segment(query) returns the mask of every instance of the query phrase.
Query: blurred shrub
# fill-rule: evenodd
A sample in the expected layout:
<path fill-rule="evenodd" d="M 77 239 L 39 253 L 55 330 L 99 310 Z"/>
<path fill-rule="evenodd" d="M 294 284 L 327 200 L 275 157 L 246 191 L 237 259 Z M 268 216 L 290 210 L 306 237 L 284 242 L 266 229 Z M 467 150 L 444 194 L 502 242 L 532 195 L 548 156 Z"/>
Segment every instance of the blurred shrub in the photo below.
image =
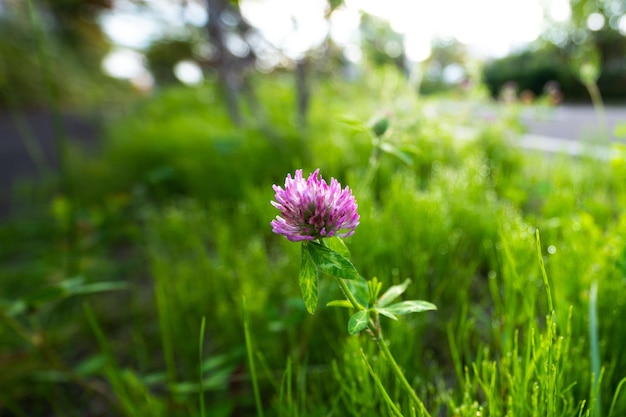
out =
<path fill-rule="evenodd" d="M 497 97 L 505 84 L 514 82 L 518 92 L 526 90 L 533 92 L 537 96 L 543 94 L 546 83 L 557 80 L 568 99 L 585 97 L 586 93 L 582 84 L 578 83 L 566 62 L 556 49 L 547 49 L 527 50 L 499 59 L 494 60 L 486 64 L 483 73 L 483 79 L 493 96 Z"/>
<path fill-rule="evenodd" d="M 293 171 L 293 161 L 300 159 L 306 147 L 302 141 L 283 119 L 282 125 L 289 127 L 281 131 L 273 130 L 260 124 L 250 123 L 245 127 L 238 127 L 231 122 L 219 97 L 210 85 L 197 89 L 181 87 L 166 90 L 139 105 L 126 117 L 112 124 L 108 131 L 102 157 L 97 160 L 75 159 L 76 171 L 80 173 L 75 179 L 77 187 L 86 199 L 95 198 L 103 193 L 141 191 L 158 200 L 166 200 L 176 195 L 193 196 L 203 201 L 234 201 L 240 199 L 250 185 L 266 184 L 284 177 L 285 172 Z"/>
<path fill-rule="evenodd" d="M 45 28 L 38 35 L 38 28 L 28 21 L 26 17 L 17 18 L 9 13 L 0 17 L 0 108 L 31 107 L 39 107 L 49 105 L 52 100 L 62 106 L 92 104 L 104 99 L 110 100 L 113 93 L 122 91 L 122 84 L 105 76 L 100 70 L 100 61 L 108 47 L 101 38 L 102 34 L 86 23 L 82 24 L 79 19 L 75 22 L 79 27 L 74 29 L 74 37 L 68 38 L 70 30 L 63 26 L 65 37 Z M 85 37 L 81 45 L 76 45 L 78 33 Z"/>
<path fill-rule="evenodd" d="M 362 38 L 361 46 L 367 60 L 376 67 L 380 67 L 388 65 L 394 66 L 399 70 L 404 71 L 404 56 L 402 35 L 392 29 L 389 23 L 379 17 L 365 13 L 362 16 L 360 24 L 360 31 Z"/>
<path fill-rule="evenodd" d="M 174 67 L 179 61 L 192 59 L 194 56 L 193 49 L 193 45 L 191 41 L 187 39 L 163 39 L 156 42 L 152 43 L 146 52 L 146 58 L 150 69 L 158 84 L 169 84 L 177 81 L 174 72 Z"/>
<path fill-rule="evenodd" d="M 540 49 L 530 49 L 487 63 L 484 68 L 483 77 L 485 83 L 494 97 L 498 95 L 505 84 L 513 82 L 516 86 L 517 92 L 527 90 L 532 92 L 537 96 L 545 93 L 546 83 L 557 81 L 566 100 L 588 100 L 588 93 L 578 79 L 571 65 L 567 53 L 554 47 L 545 47 Z M 614 60 L 602 68 L 598 84 L 603 97 L 609 99 L 626 99 L 626 73 L 624 69 L 626 65 L 626 60 Z"/>

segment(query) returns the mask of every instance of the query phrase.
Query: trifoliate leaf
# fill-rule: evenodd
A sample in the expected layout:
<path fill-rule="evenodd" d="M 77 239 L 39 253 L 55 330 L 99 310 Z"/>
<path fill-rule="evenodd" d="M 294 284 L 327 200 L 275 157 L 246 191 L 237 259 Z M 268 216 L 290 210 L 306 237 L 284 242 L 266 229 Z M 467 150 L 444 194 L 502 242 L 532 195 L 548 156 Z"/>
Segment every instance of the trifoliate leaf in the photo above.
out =
<path fill-rule="evenodd" d="M 350 257 L 350 252 L 349 250 L 341 238 L 334 236 L 336 237 L 326 238 L 325 240 L 326 246 L 330 249 L 349 259 Z"/>
<path fill-rule="evenodd" d="M 392 144 L 388 142 L 384 142 L 380 145 L 380 149 L 385 152 L 396 157 L 409 166 L 413 165 L 413 160 L 406 154 Z"/>
<path fill-rule="evenodd" d="M 376 308 L 376 311 L 380 314 L 389 318 L 397 321 L 398 319 L 398 317 L 394 314 L 385 308 Z"/>
<path fill-rule="evenodd" d="M 405 292 L 408 286 L 411 282 L 409 278 L 402 283 L 403 284 L 391 286 L 379 299 L 377 305 L 380 307 L 384 307 L 388 305 L 399 296 Z"/>
<path fill-rule="evenodd" d="M 347 300 L 334 300 L 329 302 L 325 305 L 328 307 L 338 307 L 353 308 L 353 305 Z"/>
<path fill-rule="evenodd" d="M 359 275 L 352 263 L 347 258 L 336 252 L 315 242 L 308 242 L 302 246 L 307 251 L 316 267 L 325 273 L 336 277 L 350 280 L 359 278 Z"/>
<path fill-rule="evenodd" d="M 369 295 L 369 290 L 368 281 L 361 277 L 353 280 L 346 281 L 346 283 L 349 289 L 352 293 L 359 304 L 363 306 L 366 306 L 370 304 Z"/>
<path fill-rule="evenodd" d="M 365 132 L 369 130 L 369 127 L 361 121 L 359 120 L 347 117 L 340 117 L 339 120 L 340 122 L 345 124 L 349 126 L 353 131 L 358 132 Z"/>
<path fill-rule="evenodd" d="M 397 315 L 404 315 L 412 313 L 427 311 L 437 309 L 435 305 L 429 302 L 418 300 L 409 300 L 407 301 L 403 301 L 389 306 L 384 309 L 387 312 Z"/>
<path fill-rule="evenodd" d="M 366 328 L 368 324 L 368 310 L 361 310 L 356 313 L 350 317 L 348 324 L 348 332 L 353 335 L 358 333 Z"/>

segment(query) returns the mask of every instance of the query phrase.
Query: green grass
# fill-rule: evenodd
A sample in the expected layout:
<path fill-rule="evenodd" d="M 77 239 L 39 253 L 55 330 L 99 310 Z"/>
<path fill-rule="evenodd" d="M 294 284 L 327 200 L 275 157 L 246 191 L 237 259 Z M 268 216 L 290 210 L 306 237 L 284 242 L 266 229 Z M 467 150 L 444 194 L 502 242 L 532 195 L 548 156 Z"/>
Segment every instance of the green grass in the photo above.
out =
<path fill-rule="evenodd" d="M 295 129 L 293 87 L 283 79 L 261 81 L 258 94 L 266 105 L 265 118 L 248 117 L 245 128 L 233 127 L 212 88 L 170 90 L 140 103 L 127 116 L 111 122 L 101 154 L 90 157 L 74 152 L 70 165 L 75 196 L 56 195 L 54 201 L 1 226 L 3 268 L 0 313 L 0 415 L 55 415 L 152 416 L 376 416 L 419 415 L 368 335 L 349 336 L 345 327 L 350 311 L 323 307 L 327 301 L 341 297 L 331 277 L 322 277 L 316 315 L 307 314 L 298 288 L 299 246 L 271 233 L 273 183 L 282 184 L 286 173 L 320 167 L 325 178 L 335 177 L 355 190 L 362 224 L 347 242 L 353 263 L 366 278 L 376 277 L 387 286 L 412 279 L 405 298 L 432 301 L 439 310 L 383 324 L 391 351 L 431 416 L 589 416 L 626 414 L 626 400 L 620 389 L 626 375 L 626 358 L 621 354 L 626 336 L 626 233 L 624 161 L 603 162 L 522 152 L 513 146 L 520 128 L 505 108 L 489 123 L 476 116 L 476 105 L 446 101 L 413 97 L 402 81 L 388 75 L 366 86 L 318 83 L 307 129 Z M 370 187 L 360 187 L 371 152 L 371 138 L 349 119 L 366 122 L 391 110 L 391 142 L 405 157 L 383 153 Z M 68 202 L 75 204 L 74 242 L 62 228 Z M 78 282 L 63 274 L 63 258 L 69 250 L 76 259 Z M 35 192 L 21 197 L 26 205 Z"/>

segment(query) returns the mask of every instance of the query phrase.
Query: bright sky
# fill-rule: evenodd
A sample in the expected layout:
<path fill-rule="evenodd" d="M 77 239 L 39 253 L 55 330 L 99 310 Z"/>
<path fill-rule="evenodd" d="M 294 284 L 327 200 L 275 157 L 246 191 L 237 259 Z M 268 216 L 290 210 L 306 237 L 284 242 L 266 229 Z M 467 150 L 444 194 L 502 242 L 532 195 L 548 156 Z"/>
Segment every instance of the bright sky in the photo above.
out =
<path fill-rule="evenodd" d="M 427 58 L 431 39 L 437 36 L 453 37 L 470 46 L 480 55 L 503 55 L 518 45 L 534 41 L 542 30 L 543 11 L 537 0 L 451 0 L 429 1 L 389 0 L 382 2 L 374 0 L 353 0 L 346 3 L 351 7 L 359 5 L 364 9 L 389 20 L 393 29 L 404 34 L 409 58 L 420 60 Z"/>
<path fill-rule="evenodd" d="M 241 0 L 241 8 L 244 16 L 262 31 L 268 40 L 286 52 L 288 56 L 298 55 L 299 45 L 314 45 L 322 41 L 328 29 L 335 40 L 344 45 L 350 44 L 352 35 L 358 26 L 358 11 L 364 11 L 388 20 L 394 30 L 404 35 L 407 55 L 417 61 L 428 58 L 431 40 L 435 37 L 454 37 L 470 46 L 471 51 L 480 56 L 502 56 L 519 46 L 535 40 L 542 31 L 544 22 L 544 11 L 540 4 L 547 5 L 547 13 L 558 22 L 569 18 L 569 0 L 368 0 L 345 0 L 345 6 L 335 11 L 331 20 L 332 26 L 328 28 L 322 17 L 326 6 L 326 0 Z"/>
<path fill-rule="evenodd" d="M 470 52 L 481 57 L 503 56 L 517 48 L 536 39 L 544 28 L 544 12 L 557 21 L 567 20 L 570 13 L 569 0 L 345 0 L 345 5 L 333 13 L 329 23 L 324 17 L 327 5 L 326 0 L 240 0 L 242 15 L 253 25 L 257 27 L 272 46 L 290 58 L 298 58 L 306 51 L 321 44 L 329 33 L 338 44 L 346 47 L 348 57 L 358 58 L 358 38 L 359 12 L 363 11 L 380 17 L 389 21 L 393 30 L 403 34 L 406 56 L 413 61 L 421 61 L 429 57 L 431 40 L 436 37 L 453 37 L 468 45 Z M 116 0 L 116 10 L 102 17 L 103 28 L 121 48 L 140 49 L 162 34 L 163 28 L 182 28 L 186 22 L 200 26 L 206 23 L 207 15 L 203 6 L 196 2 L 188 1 L 186 10 L 170 0 L 146 0 L 154 12 L 150 14 L 127 0 Z M 126 53 L 127 58 L 133 54 Z"/>

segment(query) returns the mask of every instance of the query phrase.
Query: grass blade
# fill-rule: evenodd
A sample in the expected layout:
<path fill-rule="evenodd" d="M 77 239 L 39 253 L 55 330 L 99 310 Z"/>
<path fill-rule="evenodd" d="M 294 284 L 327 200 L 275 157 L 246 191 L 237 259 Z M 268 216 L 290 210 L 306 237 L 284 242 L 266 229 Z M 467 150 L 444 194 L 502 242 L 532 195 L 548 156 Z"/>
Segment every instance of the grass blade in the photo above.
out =
<path fill-rule="evenodd" d="M 205 407 L 204 394 L 203 371 L 203 352 L 204 350 L 203 345 L 205 332 L 206 318 L 204 315 L 201 322 L 199 340 L 199 391 L 200 413 L 201 417 L 205 417 Z"/>
<path fill-rule="evenodd" d="M 259 389 L 252 349 L 252 343 L 250 333 L 248 312 L 246 304 L 245 295 L 242 298 L 243 309 L 244 329 L 245 340 L 248 359 L 248 363 L 252 384 L 256 408 L 258 417 L 264 417 L 263 411 Z"/>
<path fill-rule="evenodd" d="M 600 379 L 601 371 L 599 346 L 598 335 L 597 308 L 597 282 L 593 282 L 590 289 L 589 312 L 590 351 L 591 359 L 591 368 L 593 380 L 591 402 L 593 413 L 592 412 L 593 417 L 601 417 L 600 384 Z"/>
<path fill-rule="evenodd" d="M 369 363 L 365 354 L 361 348 L 360 352 L 363 360 L 367 367 L 370 374 L 374 380 L 376 385 L 384 399 L 386 404 L 388 405 L 390 409 L 396 417 L 403 417 L 403 416 L 400 410 L 397 406 L 392 400 L 375 372 Z"/>
<path fill-rule="evenodd" d="M 547 294 L 549 310 L 551 314 L 555 312 L 553 302 L 550 286 L 542 255 L 540 237 L 539 231 L 537 228 L 535 232 L 536 237 L 536 241 L 537 253 L 539 261 L 543 279 Z"/>

